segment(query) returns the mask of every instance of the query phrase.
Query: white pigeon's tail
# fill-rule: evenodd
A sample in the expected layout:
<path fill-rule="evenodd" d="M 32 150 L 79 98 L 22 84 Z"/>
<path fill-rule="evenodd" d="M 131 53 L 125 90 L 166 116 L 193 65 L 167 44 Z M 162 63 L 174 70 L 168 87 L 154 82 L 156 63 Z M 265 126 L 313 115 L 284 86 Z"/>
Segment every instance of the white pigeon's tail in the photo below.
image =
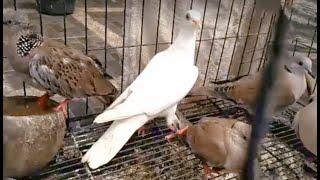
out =
<path fill-rule="evenodd" d="M 90 168 L 95 169 L 103 165 L 108 163 L 121 149 L 130 138 L 136 130 L 145 124 L 148 120 L 147 115 L 140 115 L 126 119 L 113 122 L 112 124 L 99 140 L 93 145 L 83 157 L 81 161 L 83 163 L 88 162 Z"/>
<path fill-rule="evenodd" d="M 93 122 L 96 123 L 102 123 L 112 121 L 121 120 L 136 116 L 142 114 L 141 109 L 140 111 L 139 107 L 125 103 L 123 103 L 111 109 L 106 109 L 104 112 L 97 116 Z"/>

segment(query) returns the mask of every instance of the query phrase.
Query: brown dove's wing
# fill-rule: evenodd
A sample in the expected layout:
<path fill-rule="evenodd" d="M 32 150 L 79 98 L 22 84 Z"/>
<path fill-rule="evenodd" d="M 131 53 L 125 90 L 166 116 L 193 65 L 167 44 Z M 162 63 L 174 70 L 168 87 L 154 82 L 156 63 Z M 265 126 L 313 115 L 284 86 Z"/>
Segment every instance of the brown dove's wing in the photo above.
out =
<path fill-rule="evenodd" d="M 281 75 L 275 82 L 274 89 L 271 94 L 270 98 L 270 107 L 272 107 L 272 112 L 270 113 L 273 113 L 273 109 L 277 110 L 275 111 L 278 112 L 279 112 L 283 110 L 289 105 L 290 105 L 296 102 L 295 96 L 292 91 L 292 88 L 289 82 L 286 78 L 285 76 Z"/>
<path fill-rule="evenodd" d="M 245 164 L 247 149 L 251 131 L 251 126 L 242 122 L 238 121 L 233 121 L 234 123 L 231 127 L 227 128 L 225 132 L 225 143 L 227 154 L 225 165 L 226 170 L 230 171 L 231 172 L 240 172 L 243 168 L 244 162 Z"/>
<path fill-rule="evenodd" d="M 93 59 L 74 49 L 67 47 L 63 44 L 52 40 L 46 40 L 41 46 L 32 51 L 34 55 L 29 67 L 30 67 L 30 75 L 44 87 L 49 91 L 63 96 L 69 98 L 93 96 L 104 96 L 115 93 L 116 91 L 115 87 L 105 78 L 101 66 Z"/>
<path fill-rule="evenodd" d="M 189 145 L 193 152 L 207 161 L 213 166 L 218 167 L 223 167 L 226 157 L 226 151 L 224 143 L 224 127 L 220 125 L 217 121 L 211 120 L 207 121 L 203 121 L 197 124 L 189 127 L 186 138 Z"/>
<path fill-rule="evenodd" d="M 260 72 L 255 73 L 257 74 L 245 76 L 234 82 L 231 82 L 219 85 L 215 85 L 214 89 L 216 93 L 220 95 L 221 97 L 231 99 L 237 102 L 242 102 L 246 105 L 249 105 L 252 109 L 255 105 L 256 103 L 256 99 L 258 96 L 259 91 L 260 93 L 261 83 L 262 73 Z"/>

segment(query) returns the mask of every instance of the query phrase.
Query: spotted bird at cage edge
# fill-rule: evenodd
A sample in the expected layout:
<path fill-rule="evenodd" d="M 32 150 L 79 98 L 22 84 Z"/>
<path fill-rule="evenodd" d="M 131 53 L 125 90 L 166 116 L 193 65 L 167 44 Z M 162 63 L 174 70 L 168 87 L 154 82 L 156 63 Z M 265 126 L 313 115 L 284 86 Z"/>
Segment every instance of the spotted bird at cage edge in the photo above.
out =
<path fill-rule="evenodd" d="M 102 136 L 86 153 L 82 158 L 82 162 L 88 162 L 90 168 L 95 169 L 109 162 L 120 150 L 136 130 L 155 117 L 165 117 L 167 121 L 167 125 L 174 130 L 178 119 L 175 114 L 176 109 L 179 102 L 190 90 L 194 85 L 198 76 L 198 69 L 194 64 L 194 56 L 196 36 L 197 29 L 200 27 L 200 22 L 201 16 L 199 12 L 191 10 L 185 14 L 185 18 L 183 18 L 179 28 L 180 31 L 177 37 L 169 48 L 157 54 L 152 58 L 147 66 L 143 71 L 136 79 L 102 114 L 98 115 L 94 121 L 96 123 L 101 123 L 110 121 L 114 121 L 108 129 Z"/>
<path fill-rule="evenodd" d="M 25 82 L 38 89 L 46 91 L 44 95 L 39 98 L 38 103 L 40 107 L 44 109 L 50 96 L 58 94 L 66 98 L 66 100 L 60 103 L 54 110 L 62 110 L 67 117 L 67 104 L 70 99 L 94 96 L 103 103 L 108 105 L 114 100 L 118 93 L 118 91 L 110 81 L 111 77 L 105 73 L 99 60 L 92 56 L 87 56 L 75 49 L 67 46 L 57 41 L 44 38 L 37 33 L 35 26 L 30 24 L 23 11 L 16 12 L 11 9 L 5 9 L 3 23 L 9 27 L 10 40 L 9 45 L 8 60 L 12 67 Z"/>

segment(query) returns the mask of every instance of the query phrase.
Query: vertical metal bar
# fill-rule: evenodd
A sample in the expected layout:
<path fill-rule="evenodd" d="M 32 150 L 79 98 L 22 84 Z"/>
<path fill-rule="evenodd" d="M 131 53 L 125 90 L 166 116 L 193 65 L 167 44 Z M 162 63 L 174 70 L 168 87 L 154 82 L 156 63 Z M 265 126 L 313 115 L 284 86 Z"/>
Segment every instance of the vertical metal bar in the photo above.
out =
<path fill-rule="evenodd" d="M 66 10 L 67 12 L 66 4 L 66 0 L 62 1 L 64 2 L 64 14 L 63 18 L 64 30 L 64 40 L 65 46 L 67 44 L 67 40 L 66 29 Z"/>
<path fill-rule="evenodd" d="M 192 9 L 193 5 L 193 0 L 191 0 L 190 5 L 190 11 Z"/>
<path fill-rule="evenodd" d="M 16 11 L 17 10 L 16 1 L 17 0 L 13 0 L 14 10 Z"/>
<path fill-rule="evenodd" d="M 214 43 L 215 36 L 216 34 L 217 24 L 219 16 L 220 7 L 221 3 L 221 0 L 219 0 L 217 12 L 216 17 L 215 25 L 213 35 L 212 41 L 209 53 L 209 56 L 206 67 L 205 75 L 203 83 L 203 86 L 205 86 L 206 78 L 207 78 L 208 70 L 210 65 L 211 55 Z"/>
<path fill-rule="evenodd" d="M 24 81 L 23 82 L 23 93 L 25 97 L 26 95 L 26 85 Z"/>
<path fill-rule="evenodd" d="M 143 34 L 144 18 L 144 14 L 145 0 L 142 0 L 142 6 L 141 19 L 141 23 L 140 38 L 140 45 L 139 60 L 138 69 L 138 73 L 139 75 L 141 71 L 141 67 L 142 51 L 143 38 Z"/>
<path fill-rule="evenodd" d="M 208 0 L 206 0 L 205 3 L 204 7 L 203 16 L 201 28 L 200 35 L 199 44 L 196 55 L 195 64 L 196 66 L 198 59 L 199 53 L 201 45 L 202 39 L 203 29 L 205 28 L 203 28 L 205 20 L 205 16 L 207 7 Z"/>
<path fill-rule="evenodd" d="M 271 26 L 269 38 L 267 42 L 266 52 L 265 54 L 267 54 L 269 45 L 271 41 L 273 33 L 273 27 L 275 27 L 275 23 L 276 23 L 278 18 L 277 15 L 279 14 L 275 13 L 274 16 L 272 23 L 272 28 Z M 264 67 L 266 62 L 268 59 L 266 55 L 265 56 L 265 58 L 263 60 L 263 65 L 260 67 Z"/>
<path fill-rule="evenodd" d="M 108 11 L 107 9 L 108 5 L 107 1 L 109 0 L 105 0 L 105 28 L 104 26 L 105 37 L 104 52 L 105 57 L 104 64 L 105 72 L 107 68 L 107 15 Z"/>
<path fill-rule="evenodd" d="M 231 18 L 231 16 L 233 9 L 234 1 L 236 0 L 232 0 L 231 8 L 230 9 L 229 16 L 227 24 L 227 28 L 226 29 L 223 43 L 222 48 L 220 55 L 218 66 L 216 75 L 215 80 L 216 81 L 218 77 L 220 67 L 222 58 L 224 52 L 225 42 L 226 44 L 227 35 L 228 31 Z"/>
<path fill-rule="evenodd" d="M 295 40 L 295 43 L 293 51 L 293 57 L 295 54 L 297 45 L 298 39 L 297 37 Z"/>
<path fill-rule="evenodd" d="M 292 20 L 293 10 L 294 10 L 291 5 L 291 10 L 289 20 L 291 21 Z"/>
<path fill-rule="evenodd" d="M 171 45 L 173 43 L 174 31 L 175 18 L 176 8 L 176 0 L 174 0 L 174 4 L 173 15 L 172 27 L 171 38 Z"/>
<path fill-rule="evenodd" d="M 257 37 L 254 44 L 254 48 L 250 62 L 249 69 L 247 74 L 250 74 L 251 69 L 253 61 L 253 59 L 255 52 L 257 44 L 259 37 L 260 32 L 263 20 L 264 20 L 266 12 L 264 12 L 262 17 L 260 21 L 260 24 L 259 24 Z"/>
<path fill-rule="evenodd" d="M 317 28 L 315 28 L 314 33 L 312 39 L 312 40 L 308 53 L 308 57 L 310 57 L 311 51 L 313 44 L 314 40 L 317 30 Z"/>
<path fill-rule="evenodd" d="M 157 53 L 158 45 L 159 30 L 160 22 L 160 18 L 161 6 L 161 2 L 163 1 L 159 0 L 159 4 L 158 15 L 157 27 L 156 34 L 156 38 L 155 51 L 155 55 Z"/>
<path fill-rule="evenodd" d="M 85 5 L 84 3 L 85 7 L 85 50 L 86 56 L 88 53 L 88 38 L 87 33 L 88 35 L 87 26 L 87 0 L 85 0 Z"/>
<path fill-rule="evenodd" d="M 64 5 L 64 14 L 63 18 L 64 30 L 64 44 L 67 45 L 67 41 L 66 28 L 66 14 L 67 10 L 66 5 L 66 0 L 63 1 Z M 67 120 L 69 117 L 69 103 L 67 103 L 67 108 L 66 106 L 67 112 Z M 69 125 L 68 121 L 66 121 L 67 125 L 67 127 L 69 127 Z M 68 129 L 70 128 L 66 128 Z"/>
<path fill-rule="evenodd" d="M 87 0 L 85 0 L 85 52 L 87 56 L 88 52 L 88 39 L 87 32 L 88 34 L 87 29 Z M 89 107 L 88 102 L 88 98 L 86 98 L 86 114 L 88 114 L 88 105 Z"/>
<path fill-rule="evenodd" d="M 244 54 L 246 49 L 247 43 L 249 37 L 249 33 L 251 29 L 252 22 L 253 16 L 255 10 L 256 0 L 255 0 L 253 6 L 252 15 L 251 13 L 250 21 L 246 37 L 244 46 L 241 57 L 241 61 L 240 62 L 238 71 L 237 76 L 241 75 L 240 74 L 241 68 L 243 61 Z"/>
<path fill-rule="evenodd" d="M 42 10 L 41 0 L 37 1 L 39 2 L 39 9 L 40 13 L 39 11 L 40 25 L 40 31 L 42 37 L 43 35 L 43 27 L 42 16 L 42 12 L 41 14 Z"/>
<path fill-rule="evenodd" d="M 265 54 L 267 51 L 266 50 L 268 46 L 270 37 L 268 37 L 272 35 L 271 34 L 272 24 L 274 16 L 273 14 L 270 19 L 270 21 L 267 34 L 266 37 L 266 38 L 263 50 L 262 55 L 260 59 L 259 65 L 257 71 L 259 71 L 261 67 L 262 63 L 263 62 L 266 55 Z"/>
<path fill-rule="evenodd" d="M 121 68 L 121 88 L 120 90 L 122 93 L 123 89 L 124 73 L 124 57 L 125 53 L 124 55 L 125 51 L 125 34 L 126 18 L 126 0 L 124 0 L 124 6 L 123 21 L 123 46 L 122 53 Z"/>
<path fill-rule="evenodd" d="M 312 94 L 315 92 L 317 84 L 317 78 L 316 76 L 314 88 L 313 89 Z"/>
<path fill-rule="evenodd" d="M 226 79 L 228 79 L 230 74 L 231 68 L 231 67 L 233 60 L 235 50 L 238 38 L 239 38 L 239 33 L 242 21 L 243 14 L 245 5 L 246 4 L 246 0 L 244 0 L 243 3 L 240 17 L 239 24 L 237 31 L 235 42 L 234 44 L 231 58 L 228 71 Z"/>

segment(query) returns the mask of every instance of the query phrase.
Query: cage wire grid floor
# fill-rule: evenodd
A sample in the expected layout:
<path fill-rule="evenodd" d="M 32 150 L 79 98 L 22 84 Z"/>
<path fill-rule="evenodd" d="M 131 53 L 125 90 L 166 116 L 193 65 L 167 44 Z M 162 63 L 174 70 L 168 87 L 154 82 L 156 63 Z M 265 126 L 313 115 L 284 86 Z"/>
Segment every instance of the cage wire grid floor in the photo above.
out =
<path fill-rule="evenodd" d="M 94 170 L 90 169 L 87 164 L 81 163 L 81 158 L 92 145 L 107 129 L 111 123 L 107 123 L 96 125 L 91 125 L 94 116 L 87 116 L 80 119 L 72 119 L 80 121 L 82 127 L 72 129 L 66 134 L 64 147 L 62 147 L 52 162 L 45 168 L 34 176 L 30 176 L 22 179 L 133 179 L 203 179 L 203 168 L 199 159 L 197 159 L 186 144 L 179 139 L 176 139 L 170 143 L 165 140 L 165 136 L 170 132 L 163 118 L 156 119 L 150 122 L 146 125 L 147 131 L 144 137 L 138 136 L 136 132 L 117 155 L 106 165 Z M 264 139 L 261 147 L 260 154 L 258 158 L 261 169 L 263 179 L 305 179 L 306 172 L 315 177 L 317 170 L 317 161 L 316 157 L 303 147 L 302 143 L 296 136 L 294 131 L 289 126 L 295 114 L 295 110 L 289 109 L 282 114 L 281 121 L 276 118 L 269 125 L 270 131 Z M 201 96 L 186 97 L 179 105 L 178 109 L 184 117 L 195 124 L 201 117 L 208 116 L 215 116 L 230 115 L 234 118 L 248 123 L 245 110 L 239 108 L 229 101 Z M 210 179 L 238 179 L 238 174 L 212 173 Z M 307 157 L 313 159 L 313 161 L 306 161 Z"/>

